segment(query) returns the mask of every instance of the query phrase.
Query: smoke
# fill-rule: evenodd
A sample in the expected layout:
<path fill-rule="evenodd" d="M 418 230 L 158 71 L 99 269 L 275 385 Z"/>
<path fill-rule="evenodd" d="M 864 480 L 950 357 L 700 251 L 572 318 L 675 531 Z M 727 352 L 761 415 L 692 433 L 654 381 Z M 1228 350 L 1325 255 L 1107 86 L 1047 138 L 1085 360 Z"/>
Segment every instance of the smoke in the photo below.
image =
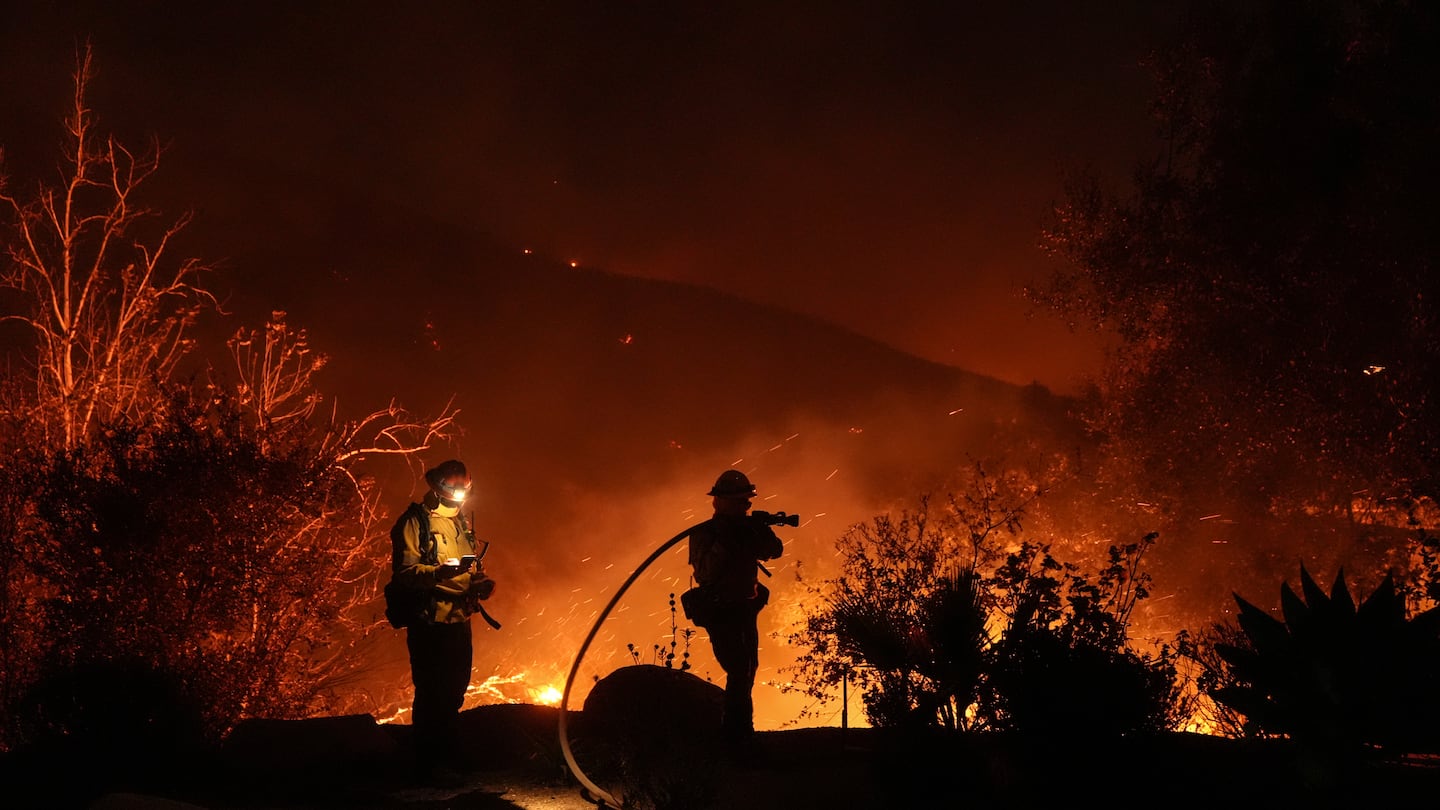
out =
<path fill-rule="evenodd" d="M 953 17 L 939 8 L 872 14 L 829 7 L 750 10 L 501 10 L 464 3 L 374 15 L 286 9 L 286 26 L 233 9 L 26 11 L 0 50 L 8 75 L 43 78 L 9 83 L 20 114 L 5 123 L 4 142 L 55 130 L 75 32 L 94 33 L 100 69 L 95 107 L 126 134 L 158 132 L 173 148 L 153 190 L 162 211 L 200 210 L 183 247 L 223 262 L 227 309 L 248 326 L 279 308 L 333 359 L 322 380 L 350 416 L 397 402 L 424 414 L 454 401 L 466 435 L 423 461 L 464 458 L 476 479 L 476 528 L 492 545 L 486 564 L 500 584 L 490 607 L 505 628 L 476 627 L 476 680 L 518 700 L 562 679 L 597 613 L 652 548 L 710 513 L 705 492 L 718 472 L 734 465 L 762 488 L 756 507 L 802 514 L 770 581 L 772 604 L 763 616 L 762 681 L 779 680 L 793 653 L 772 636 L 794 618 L 797 570 L 813 581 L 834 567 L 833 541 L 850 525 L 945 487 L 956 471 L 1003 449 L 1026 455 L 1019 433 L 1044 446 L 1062 407 L 1033 392 L 958 370 L 957 365 L 1023 381 L 1048 373 L 1063 384 L 1094 355 L 1053 324 L 1026 326 L 1010 293 L 1035 258 L 1033 218 L 1054 191 L 1055 165 L 1072 155 L 1133 145 L 1140 74 L 1119 49 L 1079 58 L 1098 33 L 1133 30 L 1100 14 L 1059 9 L 1043 29 L 1024 11 Z M 683 544 L 640 579 L 599 633 L 577 687 L 591 679 L 670 639 L 669 598 L 688 578 Z M 377 637 L 362 694 L 384 714 L 407 702 L 403 633 Z M 384 471 L 386 506 L 397 515 L 415 492 L 418 470 Z M 1056 78 L 1084 69 L 1097 86 L 1117 81 L 1138 92 L 1078 94 Z M 762 726 L 789 722 L 795 710 L 764 686 L 759 695 Z M 696 673 L 719 678 L 703 639 L 690 645 Z"/>
<path fill-rule="evenodd" d="M 608 462 L 627 467 L 623 486 L 529 479 L 527 497 L 497 497 L 485 482 L 495 479 L 485 457 L 467 459 L 477 483 L 475 514 L 478 535 L 493 542 L 484 564 L 500 585 L 487 607 L 505 626 L 497 633 L 476 622 L 476 682 L 499 681 L 511 700 L 528 701 L 546 688 L 561 688 L 583 642 L 618 589 L 656 549 L 682 531 L 711 516 L 709 487 L 721 470 L 742 469 L 759 488 L 754 508 L 800 515 L 800 526 L 776 528 L 785 543 L 785 555 L 769 564 L 771 603 L 761 615 L 762 646 L 756 696 L 757 725 L 765 729 L 825 720 L 804 716 L 809 699 L 781 688 L 790 678 L 786 671 L 799 653 L 784 641 L 802 615 L 798 605 L 811 584 L 838 572 L 835 541 L 851 526 L 893 509 L 912 506 L 920 494 L 944 491 L 975 456 L 994 449 L 997 423 L 988 416 L 998 403 L 970 400 L 971 408 L 893 390 L 876 397 L 870 408 L 841 417 L 798 413 L 763 431 L 742 431 L 702 453 L 675 449 L 664 460 L 647 464 L 616 457 Z M 594 681 L 617 668 L 638 662 L 663 665 L 673 639 L 676 667 L 687 659 L 694 674 L 719 684 L 724 680 L 702 630 L 686 638 L 687 621 L 670 600 L 691 585 L 684 541 L 646 568 L 600 625 L 573 683 L 569 706 L 579 708 Z M 379 714 L 402 709 L 408 698 L 400 693 Z M 494 702 L 497 693 L 473 695 L 473 702 Z M 564 447 L 554 447 L 558 465 L 567 459 Z"/>

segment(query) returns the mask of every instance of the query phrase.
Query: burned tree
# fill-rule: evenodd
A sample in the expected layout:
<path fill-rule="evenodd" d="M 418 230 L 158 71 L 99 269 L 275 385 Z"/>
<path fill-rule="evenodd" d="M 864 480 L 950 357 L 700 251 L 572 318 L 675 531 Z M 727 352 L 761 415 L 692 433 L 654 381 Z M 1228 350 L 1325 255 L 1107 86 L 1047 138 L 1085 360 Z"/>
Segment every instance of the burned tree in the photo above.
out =
<path fill-rule="evenodd" d="M 25 336 L 8 359 L 0 397 L 0 478 L 6 484 L 0 510 L 11 530 L 0 558 L 0 731 L 0 749 L 48 739 L 107 738 L 107 680 L 173 705 L 138 708 L 134 717 L 194 711 L 196 733 L 217 736 L 243 717 L 286 717 L 347 708 L 345 686 L 363 664 L 355 645 L 375 625 L 372 606 L 389 551 L 382 530 L 375 462 L 411 456 L 453 437 L 456 413 L 449 406 L 433 417 L 413 415 L 394 402 L 355 420 L 340 419 L 315 384 L 326 358 L 278 311 L 262 329 L 238 328 L 226 347 L 207 346 L 196 337 L 197 318 L 218 299 L 201 278 L 204 262 L 172 259 L 185 217 L 168 224 L 140 201 L 140 189 L 160 165 L 158 148 L 138 155 L 100 132 L 85 99 L 93 63 L 88 48 L 78 60 L 59 179 L 24 196 L 7 185 L 0 192 L 12 215 L 4 233 L 2 317 Z M 154 690 L 138 688 L 133 680 L 155 672 Z M 195 373 L 181 373 L 185 357 L 193 358 Z"/>

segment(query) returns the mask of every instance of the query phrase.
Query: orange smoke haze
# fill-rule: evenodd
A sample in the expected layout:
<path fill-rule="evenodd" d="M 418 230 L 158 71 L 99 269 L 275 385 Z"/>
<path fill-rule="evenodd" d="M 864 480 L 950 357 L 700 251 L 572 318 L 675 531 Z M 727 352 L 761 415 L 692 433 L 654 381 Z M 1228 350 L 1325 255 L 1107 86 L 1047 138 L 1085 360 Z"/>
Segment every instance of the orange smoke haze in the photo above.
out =
<path fill-rule="evenodd" d="M 352 276 L 358 268 L 333 260 L 314 266 L 251 261 L 258 246 L 307 251 L 311 241 L 367 241 L 371 221 L 401 209 L 505 246 L 576 266 L 704 286 L 836 324 L 915 355 L 1015 383 L 1070 390 L 1099 360 L 1099 344 L 1049 317 L 1032 318 L 1018 291 L 1048 270 L 1036 247 L 1038 228 L 1068 171 L 1086 166 L 1120 182 L 1155 150 L 1142 58 L 1176 17 L 1173 2 L 1126 2 L 1094 8 L 1061 3 L 973 8 L 862 2 L 655 8 L 562 2 L 509 7 L 444 0 L 407 9 L 363 3 L 338 10 L 285 3 L 175 8 L 90 1 L 17 7 L 0 39 L 6 115 L 0 133 L 10 161 L 48 170 L 76 40 L 91 37 L 97 56 L 94 107 L 104 123 L 132 142 L 154 132 L 170 147 L 152 191 L 165 211 L 196 210 L 207 259 L 225 260 L 237 278 L 232 304 L 295 312 L 328 281 Z"/>
<path fill-rule="evenodd" d="M 709 514 L 708 485 L 731 465 L 751 474 L 761 492 L 756 508 L 796 513 L 764 614 L 756 724 L 769 729 L 796 722 L 807 701 L 777 688 L 796 652 L 783 645 L 804 586 L 834 572 L 834 542 L 849 526 L 943 488 L 978 457 L 1025 461 L 1072 449 L 1057 398 L 1099 365 L 1101 342 L 1029 312 L 1018 291 L 1049 269 L 1035 248 L 1039 226 L 1068 169 L 1086 165 L 1113 179 L 1149 155 L 1148 78 L 1139 61 L 1178 3 L 961 5 L 872 3 L 698 4 L 483 4 L 443 0 L 418 5 L 224 4 L 24 3 L 0 30 L 0 144 L 17 183 L 51 172 L 76 40 L 92 39 L 98 72 L 90 105 L 128 143 L 155 132 L 170 146 L 146 201 L 168 215 L 196 213 L 175 250 L 220 264 L 210 281 L 231 317 L 209 325 L 219 338 L 282 309 L 331 360 L 320 383 L 350 416 L 398 403 L 431 414 L 453 398 L 465 435 L 423 459 L 464 458 L 476 479 L 475 522 L 499 587 L 489 606 L 504 629 L 476 625 L 475 701 L 552 701 L 598 611 L 653 548 Z M 682 543 L 628 592 L 590 650 L 570 701 L 578 706 L 594 678 L 670 642 L 669 594 L 684 590 L 689 574 Z M 403 633 L 384 630 L 373 641 L 354 709 L 403 720 L 409 692 Z M 414 496 L 415 471 L 377 469 L 392 515 Z M 706 640 L 689 643 L 695 673 L 720 681 Z"/>
<path fill-rule="evenodd" d="M 802 616 L 798 603 L 807 594 L 801 580 L 814 583 L 837 572 L 834 541 L 846 528 L 893 507 L 914 505 L 905 485 L 877 489 L 858 439 L 864 433 L 821 420 L 803 419 L 773 435 L 754 435 L 735 441 L 735 456 L 685 460 L 636 491 L 625 493 L 564 492 L 566 516 L 541 533 L 478 487 L 474 505 L 478 535 L 493 541 L 485 565 L 502 584 L 486 607 L 505 625 L 499 633 L 475 622 L 476 666 L 469 706 L 504 701 L 534 702 L 546 688 L 562 689 L 580 646 L 602 610 L 633 571 L 666 540 L 711 515 L 710 498 L 704 494 L 720 470 L 733 466 L 747 472 L 761 489 L 753 508 L 801 515 L 800 526 L 776 528 L 785 543 L 785 556 L 769 564 L 771 603 L 761 616 L 762 645 L 756 699 L 757 728 L 838 724 L 839 703 L 823 711 L 803 695 L 781 691 L 797 653 L 784 640 Z M 579 709 L 594 680 L 635 661 L 627 646 L 633 644 L 640 663 L 659 663 L 672 636 L 670 597 L 689 587 L 688 546 L 683 541 L 652 564 L 621 599 L 594 639 L 574 682 L 569 706 Z M 377 696 L 376 716 L 403 718 L 408 704 L 408 674 L 404 661 L 403 632 L 381 640 L 382 653 L 364 690 Z M 689 641 L 691 670 L 701 678 L 724 684 L 702 630 Z M 878 439 L 911 458 L 916 444 L 925 442 L 922 425 L 911 435 L 887 432 Z M 951 434 L 940 427 L 957 417 L 938 409 L 931 415 L 939 436 Z M 942 466 L 931 471 L 936 485 L 952 471 Z M 687 648 L 683 636 L 676 646 L 676 667 Z M 678 609 L 674 619 L 681 632 L 690 627 Z M 852 707 L 852 723 L 863 722 L 857 707 Z"/>

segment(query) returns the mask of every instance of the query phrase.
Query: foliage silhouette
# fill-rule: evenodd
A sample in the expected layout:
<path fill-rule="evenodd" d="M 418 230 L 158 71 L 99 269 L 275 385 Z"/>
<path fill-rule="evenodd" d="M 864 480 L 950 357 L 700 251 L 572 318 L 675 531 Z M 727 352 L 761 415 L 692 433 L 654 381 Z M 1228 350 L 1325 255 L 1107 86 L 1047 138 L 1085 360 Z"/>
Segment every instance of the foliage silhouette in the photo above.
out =
<path fill-rule="evenodd" d="M 177 676 L 192 689 L 215 736 L 242 716 L 293 717 L 311 708 L 323 675 L 313 671 L 312 654 L 337 621 L 343 601 L 324 597 L 353 562 L 358 493 L 301 439 L 281 453 L 275 444 L 264 454 L 238 416 L 178 393 L 159 427 L 112 429 L 76 451 L 55 458 L 33 495 L 37 530 L 59 540 L 35 559 L 36 571 L 55 591 L 35 615 L 48 630 L 43 659 L 51 672 L 109 661 L 136 660 Z M 296 524 L 306 526 L 305 543 L 294 542 Z"/>
<path fill-rule="evenodd" d="M 1094 737 L 1111 737 L 1131 733 L 1155 733 L 1172 729 L 1182 721 L 1174 650 L 1163 644 L 1155 655 L 1146 656 L 1129 647 L 1127 628 L 1134 605 L 1148 596 L 1148 577 L 1139 571 L 1142 555 L 1157 539 L 1152 533 L 1136 543 L 1109 549 L 1109 562 L 1093 582 L 1072 564 L 1056 562 L 1046 546 L 1025 543 L 1007 558 L 990 582 L 1010 611 L 1004 631 L 990 652 L 985 706 L 981 707 L 992 728 L 1025 732 L 1037 736 L 1073 736 L 1079 731 Z"/>
<path fill-rule="evenodd" d="M 151 662 L 140 660 L 94 662 L 50 673 L 19 700 L 15 720 L 31 747 L 26 762 L 53 786 L 46 791 L 53 806 L 81 806 L 105 791 L 164 791 L 184 784 L 192 771 L 199 770 L 209 749 L 204 731 L 202 706 L 178 673 L 156 670 Z"/>
<path fill-rule="evenodd" d="M 1244 714 L 1248 725 L 1259 735 L 1283 735 L 1322 752 L 1348 756 L 1369 752 L 1388 757 L 1406 753 L 1440 751 L 1440 700 L 1432 686 L 1440 664 L 1440 608 L 1433 608 L 1408 618 L 1404 600 L 1388 576 L 1358 607 L 1346 586 L 1343 569 L 1327 595 L 1301 566 L 1301 597 L 1286 583 L 1281 586 L 1281 620 L 1236 595 L 1244 644 L 1220 644 L 1215 648 L 1228 666 L 1228 675 L 1213 688 L 1214 699 Z"/>
<path fill-rule="evenodd" d="M 142 204 L 140 190 L 159 167 L 159 147 L 137 155 L 100 130 L 86 97 L 93 66 L 88 46 L 78 58 L 58 180 L 41 178 L 25 196 L 0 181 L 0 210 L 10 214 L 0 233 L 0 321 L 22 327 L 0 383 L 0 515 L 9 528 L 0 564 L 0 752 L 53 734 L 46 722 L 19 722 L 21 702 L 36 684 L 66 683 L 68 673 L 87 668 L 144 667 L 183 683 L 211 740 L 245 717 L 287 717 L 346 709 L 366 696 L 344 693 L 348 680 L 363 664 L 356 646 L 377 623 L 370 609 L 387 552 L 376 526 L 382 517 L 370 459 L 406 459 L 453 436 L 455 413 L 448 407 L 434 418 L 416 418 L 395 403 L 350 422 L 322 412 L 314 375 L 327 361 L 278 310 L 261 330 L 240 327 L 223 347 L 198 339 L 195 319 L 218 297 L 201 284 L 202 262 L 171 258 L 186 217 L 170 223 Z M 85 722 L 62 712 L 52 722 Z"/>
<path fill-rule="evenodd" d="M 836 686 L 853 680 L 862 692 L 868 718 L 875 726 L 1030 732 L 1038 734 L 1118 734 L 1162 731 L 1177 726 L 1183 713 L 1176 681 L 1175 653 L 1167 644 L 1148 654 L 1132 646 L 1127 632 L 1131 612 L 1148 594 L 1149 579 L 1139 563 L 1156 536 L 1110 550 L 1108 563 L 1092 580 L 1075 565 L 1056 561 L 1047 544 L 1024 540 L 1007 555 L 997 550 L 996 533 L 1020 534 L 1022 513 L 1014 495 L 1035 495 L 1016 480 L 993 481 L 979 469 L 972 493 L 948 499 L 948 508 L 933 517 L 926 497 L 918 510 L 880 516 L 849 531 L 839 542 L 843 568 L 840 576 L 810 588 L 818 600 L 790 641 L 807 648 L 794 668 L 803 689 L 822 702 L 832 697 Z"/>
<path fill-rule="evenodd" d="M 1153 105 L 1160 147 L 1137 161 L 1133 185 L 1112 191 L 1096 175 L 1074 177 L 1041 240 L 1063 263 L 1050 284 L 1030 291 L 1035 300 L 1117 339 L 1085 408 L 1088 422 L 1104 443 L 1095 475 L 1133 494 L 1116 498 L 1153 514 L 1167 537 L 1185 542 L 1205 530 L 1197 518 L 1219 514 L 1246 516 L 1224 532 L 1233 553 L 1244 539 L 1255 552 L 1207 562 L 1221 598 L 1226 590 L 1265 583 L 1295 554 L 1273 549 L 1286 536 L 1315 538 L 1324 558 L 1310 563 L 1360 571 L 1360 556 L 1402 544 L 1410 517 L 1440 498 L 1440 425 L 1433 385 L 1440 365 L 1440 278 L 1431 201 L 1440 173 L 1431 134 L 1440 126 L 1440 101 L 1427 90 L 1440 80 L 1440 11 L 1434 4 L 1359 0 L 1223 0 L 1194 4 L 1177 41 L 1155 48 Z"/>

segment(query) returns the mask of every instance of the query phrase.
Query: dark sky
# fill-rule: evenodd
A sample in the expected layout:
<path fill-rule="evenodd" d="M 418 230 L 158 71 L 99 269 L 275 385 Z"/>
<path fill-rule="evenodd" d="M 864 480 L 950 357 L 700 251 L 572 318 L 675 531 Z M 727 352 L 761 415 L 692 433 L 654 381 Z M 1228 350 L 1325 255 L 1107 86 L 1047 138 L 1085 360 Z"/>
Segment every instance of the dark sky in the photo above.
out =
<path fill-rule="evenodd" d="M 690 282 L 821 318 L 919 356 L 1022 384 L 1037 380 L 1064 391 L 1099 358 L 1094 339 L 1074 337 L 1053 318 L 1030 319 L 1017 288 L 1045 271 L 1036 236 L 1067 170 L 1089 166 L 1119 181 L 1154 145 L 1146 110 L 1150 85 L 1139 59 L 1166 34 L 1176 12 L 1173 2 L 1070 3 L 1029 1 L 985 3 L 483 3 L 10 3 L 0 17 L 0 134 L 12 170 L 46 160 L 78 39 L 92 37 L 99 71 L 92 106 L 122 133 L 155 132 L 170 143 L 170 163 L 195 208 L 247 192 L 228 179 L 218 184 L 185 167 L 226 162 L 255 184 L 313 182 L 414 211 L 484 235 L 503 246 L 626 274 Z M 344 230 L 343 220 L 315 226 Z"/>

